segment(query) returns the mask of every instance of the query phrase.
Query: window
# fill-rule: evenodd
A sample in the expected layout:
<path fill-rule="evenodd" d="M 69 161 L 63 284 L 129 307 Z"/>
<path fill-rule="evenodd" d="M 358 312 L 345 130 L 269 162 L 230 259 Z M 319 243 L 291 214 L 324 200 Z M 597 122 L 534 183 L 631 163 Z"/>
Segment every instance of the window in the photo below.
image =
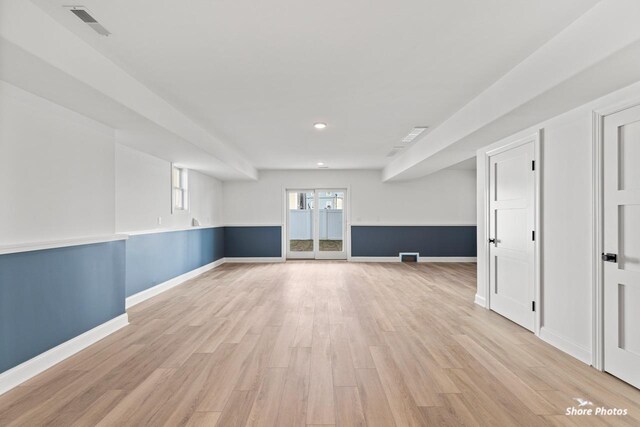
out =
<path fill-rule="evenodd" d="M 188 178 L 188 169 L 172 166 L 172 211 L 179 210 L 189 210 Z"/>

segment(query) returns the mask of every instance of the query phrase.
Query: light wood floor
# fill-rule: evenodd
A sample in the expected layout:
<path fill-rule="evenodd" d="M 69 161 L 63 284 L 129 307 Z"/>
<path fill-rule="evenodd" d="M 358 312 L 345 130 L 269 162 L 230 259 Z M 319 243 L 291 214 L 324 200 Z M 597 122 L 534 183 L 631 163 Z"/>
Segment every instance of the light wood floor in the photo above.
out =
<path fill-rule="evenodd" d="M 475 289 L 475 264 L 363 264 L 339 262 L 288 262 L 284 264 L 226 264 L 129 310 L 131 325 L 0 397 L 0 425 L 34 426 L 153 425 L 230 426 L 240 425 L 299 426 L 311 425 L 368 426 L 484 425 L 488 426 L 585 425 L 640 425 L 640 391 L 606 374 L 600 373 L 546 344 L 513 323 L 472 303 Z M 627 408 L 631 414 L 625 417 L 566 417 L 565 408 L 576 405 L 576 396 L 592 401 L 595 406 Z"/>

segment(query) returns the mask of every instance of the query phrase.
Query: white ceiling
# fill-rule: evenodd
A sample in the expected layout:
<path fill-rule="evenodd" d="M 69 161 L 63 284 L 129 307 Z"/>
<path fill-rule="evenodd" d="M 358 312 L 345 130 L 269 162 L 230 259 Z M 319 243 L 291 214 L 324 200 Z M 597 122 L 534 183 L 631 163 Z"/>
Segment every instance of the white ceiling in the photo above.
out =
<path fill-rule="evenodd" d="M 155 0 L 85 0 L 80 3 L 113 34 L 106 39 L 97 35 L 63 7 L 67 0 L 32 0 L 53 17 L 224 142 L 242 152 L 255 167 L 262 169 L 295 169 L 314 168 L 319 160 L 334 168 L 382 168 L 391 160 L 385 155 L 415 125 L 437 126 L 590 8 L 597 0 L 408 0 L 397 2 L 384 1 L 222 0 L 159 1 Z M 328 123 L 329 128 L 318 132 L 311 125 L 319 120 Z"/>

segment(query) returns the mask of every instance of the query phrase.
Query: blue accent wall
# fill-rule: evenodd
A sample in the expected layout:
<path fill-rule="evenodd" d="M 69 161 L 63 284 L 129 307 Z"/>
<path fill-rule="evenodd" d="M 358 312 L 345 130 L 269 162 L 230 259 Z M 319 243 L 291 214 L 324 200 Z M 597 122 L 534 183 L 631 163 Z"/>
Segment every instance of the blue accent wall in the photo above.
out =
<path fill-rule="evenodd" d="M 0 255 L 0 373 L 7 370 L 120 315 L 125 312 L 125 298 L 225 257 L 282 257 L 281 226 L 248 226 L 244 227 L 219 227 L 135 235 L 126 240 L 12 254 Z M 351 226 L 352 257 L 385 257 L 396 256 L 401 252 L 419 252 L 422 257 L 476 257 L 476 226 Z"/>
<path fill-rule="evenodd" d="M 397 256 L 401 252 L 418 252 L 423 257 L 476 257 L 476 226 L 351 226 L 351 249 L 353 257 L 386 257 Z"/>
<path fill-rule="evenodd" d="M 0 372 L 7 370 L 124 313 L 125 309 L 125 241 L 116 241 L 11 254 L 0 255 Z"/>
<path fill-rule="evenodd" d="M 126 277 L 126 297 L 130 296 L 224 257 L 225 245 L 225 227 L 218 227 L 179 231 L 137 235 L 130 236 L 126 244 L 126 258 L 127 262 Z"/>
<path fill-rule="evenodd" d="M 246 227 L 225 227 L 224 252 L 226 257 L 282 257 L 282 235 L 280 226 L 248 226 Z"/>

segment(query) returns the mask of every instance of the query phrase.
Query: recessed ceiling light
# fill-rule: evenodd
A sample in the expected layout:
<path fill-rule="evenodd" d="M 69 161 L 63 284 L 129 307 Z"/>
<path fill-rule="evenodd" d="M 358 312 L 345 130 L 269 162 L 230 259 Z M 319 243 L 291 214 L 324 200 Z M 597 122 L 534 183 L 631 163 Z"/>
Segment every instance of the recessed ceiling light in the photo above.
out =
<path fill-rule="evenodd" d="M 426 126 L 421 126 L 419 127 L 414 127 L 402 140 L 402 142 L 406 144 L 411 142 L 429 128 Z"/>
<path fill-rule="evenodd" d="M 327 126 L 327 124 L 325 123 L 319 122 L 312 125 L 317 129 L 325 129 Z"/>
<path fill-rule="evenodd" d="M 319 162 L 318 161 L 317 166 L 324 166 L 324 163 L 323 162 Z"/>

